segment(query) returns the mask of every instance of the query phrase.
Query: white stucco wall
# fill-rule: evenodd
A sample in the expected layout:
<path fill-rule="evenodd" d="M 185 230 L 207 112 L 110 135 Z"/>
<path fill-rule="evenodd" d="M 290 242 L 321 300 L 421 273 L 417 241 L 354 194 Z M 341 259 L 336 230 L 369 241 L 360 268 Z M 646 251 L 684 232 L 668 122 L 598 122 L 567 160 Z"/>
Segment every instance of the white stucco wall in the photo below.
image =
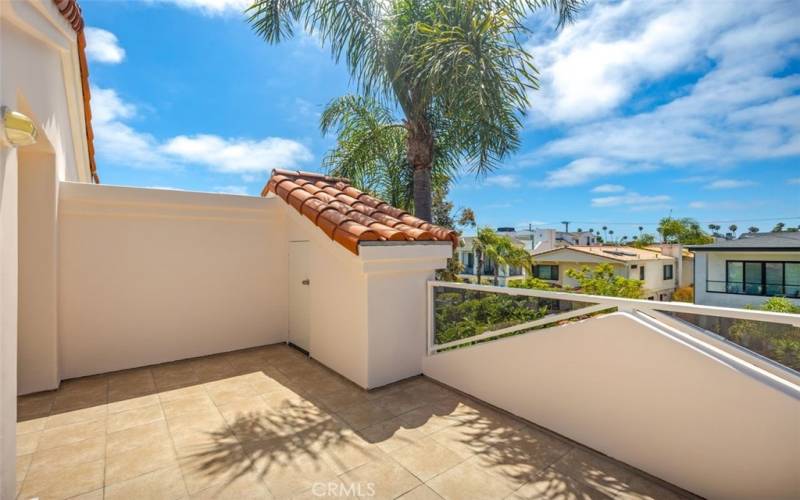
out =
<path fill-rule="evenodd" d="M 747 364 L 704 347 L 670 331 L 652 327 L 626 313 L 614 314 L 429 356 L 424 361 L 424 374 L 707 498 L 795 498 L 800 490 L 800 475 L 796 474 L 800 459 L 800 387 L 772 377 Z"/>
<path fill-rule="evenodd" d="M 287 250 L 285 223 L 279 200 L 240 196 L 64 183 L 60 189 L 59 326 L 61 378 L 68 378 L 285 341 L 287 328 Z"/>
<path fill-rule="evenodd" d="M 695 255 L 695 266 L 694 270 L 695 284 L 695 304 L 728 307 L 737 307 L 756 306 L 766 301 L 770 297 L 754 295 L 731 294 L 707 291 L 707 280 L 724 282 L 726 278 L 726 261 L 800 261 L 800 252 L 701 252 L 697 251 Z M 800 299 L 789 299 L 796 304 L 800 306 Z"/>
<path fill-rule="evenodd" d="M 427 280 L 432 278 L 435 269 L 443 268 L 452 252 L 450 243 L 362 246 L 358 257 L 327 236 L 307 218 L 297 213 L 295 209 L 272 197 L 283 205 L 287 216 L 289 241 L 308 241 L 310 245 L 310 303 L 307 307 L 310 317 L 310 356 L 364 388 L 373 388 L 422 373 L 421 361 L 426 349 Z"/>

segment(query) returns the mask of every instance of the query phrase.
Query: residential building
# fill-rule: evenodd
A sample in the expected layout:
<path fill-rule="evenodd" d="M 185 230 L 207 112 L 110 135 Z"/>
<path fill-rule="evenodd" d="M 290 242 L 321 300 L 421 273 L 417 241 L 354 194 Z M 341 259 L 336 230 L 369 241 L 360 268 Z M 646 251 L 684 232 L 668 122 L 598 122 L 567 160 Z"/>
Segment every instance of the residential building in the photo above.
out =
<path fill-rule="evenodd" d="M 532 241 L 532 251 L 536 252 L 540 252 L 563 246 L 587 246 L 596 245 L 598 242 L 596 233 L 587 231 L 583 231 L 567 232 L 554 229 L 539 228 L 531 230 L 529 239 Z"/>
<path fill-rule="evenodd" d="M 617 274 L 624 277 L 644 281 L 644 295 L 648 300 L 669 301 L 676 287 L 676 270 L 679 260 L 662 252 L 631 247 L 591 246 L 568 246 L 534 253 L 533 276 L 566 288 L 574 288 L 579 283 L 567 275 L 567 271 L 571 269 L 579 270 L 583 265 L 611 264 Z"/>
<path fill-rule="evenodd" d="M 466 236 L 461 238 L 461 242 L 457 250 L 457 254 L 463 267 L 463 271 L 458 278 L 476 283 L 478 274 L 478 256 L 473 247 L 476 237 L 472 236 Z M 503 286 L 511 279 L 523 278 L 528 275 L 529 270 L 519 266 L 511 266 L 503 264 L 499 266 L 498 272 L 499 284 Z M 481 277 L 492 278 L 495 274 L 496 263 L 491 258 L 485 258 L 483 264 L 483 268 L 480 273 Z M 516 246 L 527 249 L 527 245 L 525 241 L 503 234 L 509 237 Z"/>
<path fill-rule="evenodd" d="M 649 245 L 644 247 L 644 249 L 660 253 L 664 255 L 673 257 L 677 260 L 675 269 L 676 283 L 676 287 L 681 288 L 694 285 L 694 254 L 688 249 L 682 245 L 678 244 L 661 244 L 659 245 Z M 677 258 L 680 254 L 680 259 Z"/>
<path fill-rule="evenodd" d="M 773 296 L 783 296 L 800 305 L 800 233 L 791 232 L 753 234 L 734 240 L 725 240 L 706 245 L 689 246 L 689 248 L 695 255 L 695 304 L 735 307 L 757 306 Z"/>

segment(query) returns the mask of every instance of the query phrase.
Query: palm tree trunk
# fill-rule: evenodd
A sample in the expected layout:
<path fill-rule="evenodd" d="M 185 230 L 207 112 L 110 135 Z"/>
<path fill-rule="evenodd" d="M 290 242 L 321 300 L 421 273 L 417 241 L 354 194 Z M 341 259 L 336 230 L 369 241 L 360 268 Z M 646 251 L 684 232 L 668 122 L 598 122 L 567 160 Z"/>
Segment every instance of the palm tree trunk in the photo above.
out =
<path fill-rule="evenodd" d="M 415 215 L 424 220 L 432 222 L 432 183 L 431 176 L 434 146 L 434 137 L 429 123 L 425 117 L 407 121 L 408 134 L 407 139 L 407 159 L 413 171 Z"/>
<path fill-rule="evenodd" d="M 477 260 L 476 258 L 477 262 L 478 265 L 476 270 L 477 280 L 477 284 L 480 285 L 481 283 L 481 276 L 483 268 L 483 256 L 482 252 L 478 251 L 476 253 Z"/>

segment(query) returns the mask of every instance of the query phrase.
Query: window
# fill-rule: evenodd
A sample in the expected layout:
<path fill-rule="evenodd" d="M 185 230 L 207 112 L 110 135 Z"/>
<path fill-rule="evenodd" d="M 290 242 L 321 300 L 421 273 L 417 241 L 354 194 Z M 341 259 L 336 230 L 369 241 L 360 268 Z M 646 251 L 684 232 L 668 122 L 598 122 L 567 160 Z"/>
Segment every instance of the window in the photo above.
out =
<path fill-rule="evenodd" d="M 663 279 L 665 280 L 669 280 L 673 279 L 673 265 L 671 264 L 667 264 L 663 266 Z"/>
<path fill-rule="evenodd" d="M 467 253 L 467 267 L 468 269 L 472 269 L 474 265 L 474 254 L 470 252 L 471 253 Z"/>
<path fill-rule="evenodd" d="M 796 298 L 800 297 L 800 262 L 752 261 L 726 261 L 726 278 L 725 289 L 727 293 L 736 294 L 777 296 L 784 296 Z"/>
<path fill-rule="evenodd" d="M 559 272 L 559 265 L 533 265 L 533 273 L 534 277 L 545 280 L 558 280 Z"/>
<path fill-rule="evenodd" d="M 645 279 L 645 267 L 643 264 L 639 269 L 639 280 L 644 281 Z"/>

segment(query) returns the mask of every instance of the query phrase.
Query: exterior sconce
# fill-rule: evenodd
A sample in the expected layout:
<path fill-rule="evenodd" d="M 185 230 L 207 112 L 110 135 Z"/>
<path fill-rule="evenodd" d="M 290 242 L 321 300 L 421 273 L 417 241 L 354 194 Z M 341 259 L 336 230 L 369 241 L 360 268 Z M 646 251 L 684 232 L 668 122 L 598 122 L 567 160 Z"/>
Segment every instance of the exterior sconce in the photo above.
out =
<path fill-rule="evenodd" d="M 36 143 L 38 132 L 35 124 L 31 118 L 19 112 L 14 111 L 4 105 L 0 109 L 0 115 L 2 115 L 2 130 L 0 134 L 0 140 L 8 144 L 12 147 L 25 146 Z"/>

